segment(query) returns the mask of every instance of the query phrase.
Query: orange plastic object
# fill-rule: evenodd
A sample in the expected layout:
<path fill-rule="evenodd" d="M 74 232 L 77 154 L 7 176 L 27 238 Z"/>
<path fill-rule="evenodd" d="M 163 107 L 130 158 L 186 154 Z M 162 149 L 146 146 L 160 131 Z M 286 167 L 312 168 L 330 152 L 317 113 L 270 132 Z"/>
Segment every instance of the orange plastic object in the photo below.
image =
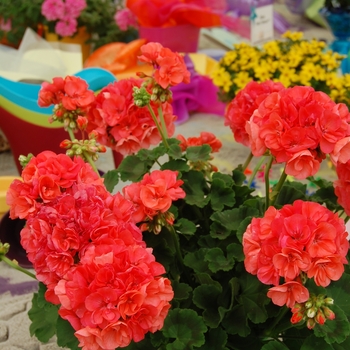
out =
<path fill-rule="evenodd" d="M 93 52 L 84 63 L 84 68 L 93 67 L 100 67 L 108 70 L 118 77 L 119 74 L 126 75 L 132 75 L 135 71 L 141 71 L 137 66 L 137 57 L 140 53 L 140 47 L 147 42 L 146 39 L 137 39 L 128 43 L 116 42 L 111 43 L 104 45 Z"/>

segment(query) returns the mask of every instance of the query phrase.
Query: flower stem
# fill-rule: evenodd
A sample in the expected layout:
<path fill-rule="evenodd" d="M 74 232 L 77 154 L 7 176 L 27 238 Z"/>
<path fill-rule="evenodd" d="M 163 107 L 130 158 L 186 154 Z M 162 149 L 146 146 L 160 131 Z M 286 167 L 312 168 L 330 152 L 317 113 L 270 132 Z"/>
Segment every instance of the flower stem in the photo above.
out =
<path fill-rule="evenodd" d="M 285 172 L 285 170 L 284 169 L 279 180 L 275 187 L 275 188 L 271 194 L 270 199 L 271 205 L 274 205 L 275 202 L 278 197 L 278 195 L 287 177 L 287 175 Z"/>
<path fill-rule="evenodd" d="M 184 265 L 184 264 L 182 255 L 178 239 L 177 235 L 174 229 L 174 227 L 169 225 L 168 227 L 172 235 L 175 248 L 176 252 L 176 256 L 181 266 L 182 269 Z"/>
<path fill-rule="evenodd" d="M 159 106 L 158 107 L 158 114 L 160 118 L 162 130 L 164 135 L 167 140 L 168 138 L 168 133 L 166 127 L 166 125 L 163 112 L 161 105 Z"/>
<path fill-rule="evenodd" d="M 72 129 L 68 127 L 67 130 L 68 133 L 71 140 L 72 141 L 74 141 L 76 138 Z"/>
<path fill-rule="evenodd" d="M 275 338 L 273 335 L 273 331 L 277 325 L 281 322 L 282 319 L 290 309 L 286 307 L 282 307 L 277 315 L 274 319 L 272 324 L 269 326 L 267 330 L 265 330 L 264 335 L 268 337 L 272 337 Z"/>
<path fill-rule="evenodd" d="M 154 121 L 161 136 L 164 144 L 168 149 L 169 147 L 169 143 L 168 145 L 166 134 L 164 134 L 163 130 L 160 124 L 159 123 L 157 118 L 155 114 L 154 113 L 153 109 L 151 108 L 150 104 L 147 104 L 147 107 L 152 117 L 153 121 Z"/>
<path fill-rule="evenodd" d="M 248 182 L 247 186 L 250 187 L 257 173 L 261 167 L 261 166 L 265 160 L 265 157 L 262 157 L 261 159 L 255 167 L 253 173 L 252 173 Z"/>
<path fill-rule="evenodd" d="M 83 154 L 88 163 L 89 163 L 95 172 L 99 175 L 100 175 L 95 163 L 92 159 L 89 153 L 87 152 L 83 152 Z"/>
<path fill-rule="evenodd" d="M 253 157 L 253 155 L 251 151 L 247 158 L 245 162 L 242 167 L 243 169 L 243 171 L 245 171 L 249 165 Z"/>
<path fill-rule="evenodd" d="M 269 173 L 273 162 L 273 158 L 271 155 L 270 159 L 267 164 L 265 170 L 264 178 L 265 180 L 265 193 L 266 191 L 265 200 L 265 210 L 267 210 L 270 205 L 270 198 L 269 194 L 270 190 Z"/>
<path fill-rule="evenodd" d="M 27 270 L 19 266 L 18 263 L 16 263 L 8 258 L 4 256 L 0 256 L 0 260 L 4 261 L 7 264 L 11 267 L 14 268 L 19 271 L 25 274 L 26 274 L 34 279 L 36 279 L 36 276 Z"/>

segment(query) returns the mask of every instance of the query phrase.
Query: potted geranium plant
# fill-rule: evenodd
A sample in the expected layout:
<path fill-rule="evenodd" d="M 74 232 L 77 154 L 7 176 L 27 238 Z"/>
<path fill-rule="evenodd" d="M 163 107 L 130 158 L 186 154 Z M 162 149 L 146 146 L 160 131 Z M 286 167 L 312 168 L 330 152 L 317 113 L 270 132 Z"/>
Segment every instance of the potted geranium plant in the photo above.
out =
<path fill-rule="evenodd" d="M 53 119 L 63 122 L 71 138 L 61 142 L 67 150 L 67 155 L 45 151 L 35 156 L 23 157 L 23 181 L 14 181 L 7 194 L 11 217 L 22 217 L 28 221 L 20 236 L 41 285 L 28 314 L 32 321 L 31 332 L 44 342 L 56 334 L 59 345 L 72 349 L 107 350 L 123 347 L 130 349 L 278 349 L 349 348 L 350 330 L 348 243 L 345 222 L 349 216 L 348 187 L 350 131 L 348 127 L 349 111 L 344 104 L 336 104 L 325 94 L 310 87 L 298 86 L 289 89 L 271 81 L 264 83 L 251 82 L 233 101 L 226 121 L 252 150 L 246 162 L 227 174 L 219 172 L 210 162 L 222 143 L 212 134 L 204 131 L 199 136 L 170 138 L 174 133 L 170 86 L 188 82 L 190 77 L 182 56 L 156 43 L 148 43 L 141 48 L 140 61 L 153 65 L 154 71 L 150 76 L 140 73 L 140 79 L 121 80 L 107 86 L 95 96 L 84 81 L 76 77 L 55 78 L 52 83 L 44 83 L 39 95 L 40 106 L 55 105 Z M 92 159 L 106 146 L 123 153 L 125 158 L 118 168 L 100 177 Z M 253 173 L 253 177 L 264 162 L 266 196 L 259 196 L 245 182 L 244 171 L 253 155 L 263 158 Z M 330 157 L 340 177 L 335 184 L 314 177 L 325 157 Z M 270 187 L 269 174 L 273 163 L 285 165 L 279 182 Z M 308 179 L 320 188 L 311 194 L 301 181 Z M 0 258 L 16 267 L 6 256 L 7 244 L 2 244 Z M 118 181 L 128 181 L 121 192 L 111 193 Z M 79 141 L 74 133 L 77 129 L 90 136 Z M 299 181 L 287 181 L 288 174 Z"/>

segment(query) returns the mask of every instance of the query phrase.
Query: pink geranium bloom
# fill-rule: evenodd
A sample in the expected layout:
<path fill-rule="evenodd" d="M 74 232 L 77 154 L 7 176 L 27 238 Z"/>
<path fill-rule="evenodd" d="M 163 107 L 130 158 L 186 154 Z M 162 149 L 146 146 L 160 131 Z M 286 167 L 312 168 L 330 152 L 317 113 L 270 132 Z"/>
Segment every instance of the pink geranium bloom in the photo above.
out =
<path fill-rule="evenodd" d="M 287 161 L 285 170 L 287 174 L 293 176 L 297 179 L 306 179 L 307 177 L 315 175 L 318 171 L 321 163 L 317 160 L 315 158 L 311 152 L 307 150 L 305 150 L 294 154 L 291 158 Z"/>
<path fill-rule="evenodd" d="M 341 260 L 339 255 L 328 255 L 327 257 L 321 258 L 314 260 L 307 274 L 308 278 L 314 278 L 316 285 L 326 287 L 330 284 L 331 280 L 335 281 L 339 280 L 342 275 L 344 271 L 344 266 Z"/>
<path fill-rule="evenodd" d="M 146 44 L 141 47 L 141 51 L 142 55 L 137 57 L 140 61 L 149 63 L 153 65 L 156 69 L 154 74 L 154 78 L 159 85 L 164 89 L 168 88 L 169 86 L 173 86 L 177 85 L 182 82 L 189 83 L 190 79 L 190 72 L 188 71 L 182 55 L 172 52 L 169 48 L 165 48 L 160 44 L 151 42 Z"/>
<path fill-rule="evenodd" d="M 267 294 L 267 296 L 271 298 L 273 303 L 279 306 L 283 306 L 285 305 L 291 309 L 296 303 L 301 303 L 306 302 L 309 298 L 309 292 L 306 287 L 305 287 L 300 283 L 296 281 L 290 281 L 281 285 L 270 288 Z"/>
<path fill-rule="evenodd" d="M 245 128 L 246 123 L 251 117 L 260 104 L 270 93 L 279 91 L 284 88 L 282 84 L 268 80 L 268 81 L 260 83 L 253 81 L 249 82 L 242 90 L 240 90 L 233 100 L 229 104 L 225 112 L 225 125 L 228 125 L 231 129 L 237 142 L 241 143 L 246 146 L 250 144 L 248 135 Z"/>
<path fill-rule="evenodd" d="M 70 18 L 70 17 L 58 21 L 55 26 L 55 32 L 59 35 L 63 37 L 68 37 L 73 35 L 77 30 L 78 23 L 76 19 L 74 18 Z"/>
<path fill-rule="evenodd" d="M 0 18 L 0 30 L 5 31 L 3 32 L 7 32 L 11 31 L 12 27 L 12 23 L 10 19 L 5 20 L 2 18 Z"/>
<path fill-rule="evenodd" d="M 52 21 L 57 20 L 63 17 L 64 16 L 65 8 L 65 4 L 63 0 L 44 0 L 42 4 L 41 12 L 44 17 L 46 17 L 47 20 Z"/>
<path fill-rule="evenodd" d="M 114 20 L 121 30 L 125 31 L 130 27 L 138 28 L 138 25 L 136 16 L 127 8 L 125 8 L 117 11 L 114 16 Z"/>

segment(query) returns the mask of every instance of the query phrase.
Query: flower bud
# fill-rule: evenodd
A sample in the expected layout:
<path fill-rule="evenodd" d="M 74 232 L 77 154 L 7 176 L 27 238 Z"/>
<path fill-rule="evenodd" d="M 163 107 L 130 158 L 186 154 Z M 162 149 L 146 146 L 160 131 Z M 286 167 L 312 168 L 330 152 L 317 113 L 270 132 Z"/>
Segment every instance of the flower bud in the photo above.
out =
<path fill-rule="evenodd" d="M 308 318 L 314 318 L 317 312 L 317 309 L 314 307 L 312 307 L 308 309 L 307 310 L 306 314 Z"/>
<path fill-rule="evenodd" d="M 6 255 L 8 252 L 10 248 L 10 247 L 9 243 L 1 243 L 0 241 L 0 255 Z"/>
<path fill-rule="evenodd" d="M 307 328 L 309 329 L 313 329 L 316 323 L 314 319 L 313 318 L 309 318 L 307 321 Z"/>
<path fill-rule="evenodd" d="M 67 140 L 63 140 L 60 144 L 60 148 L 64 148 L 66 149 L 71 148 L 72 142 L 70 140 L 66 139 Z"/>
<path fill-rule="evenodd" d="M 304 314 L 300 312 L 296 312 L 295 314 L 294 312 L 291 318 L 291 323 L 295 324 L 298 323 L 303 320 L 304 316 Z"/>
<path fill-rule="evenodd" d="M 334 300 L 332 298 L 328 297 L 324 299 L 324 304 L 329 305 L 333 305 L 334 304 Z"/>
<path fill-rule="evenodd" d="M 326 320 L 326 318 L 324 314 L 321 309 L 319 309 L 316 315 L 315 320 L 318 324 L 323 325 L 324 325 L 324 324 Z"/>
<path fill-rule="evenodd" d="M 326 318 L 326 319 L 333 320 L 335 319 L 335 313 L 329 308 L 324 306 L 323 308 L 322 306 L 322 310 Z"/>

